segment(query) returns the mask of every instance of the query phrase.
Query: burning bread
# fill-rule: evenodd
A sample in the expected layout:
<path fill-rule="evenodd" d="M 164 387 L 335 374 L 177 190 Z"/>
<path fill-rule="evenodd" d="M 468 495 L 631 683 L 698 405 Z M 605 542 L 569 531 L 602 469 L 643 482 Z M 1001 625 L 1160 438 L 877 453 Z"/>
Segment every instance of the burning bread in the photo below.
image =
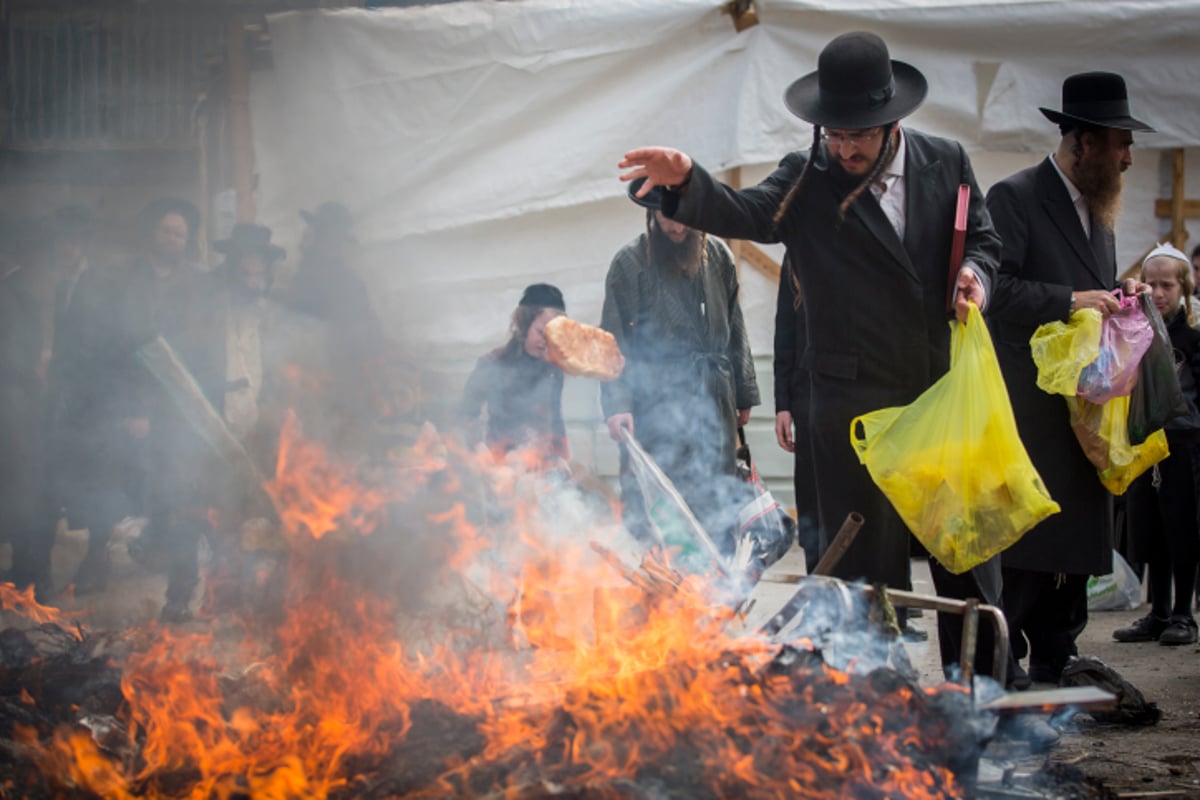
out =
<path fill-rule="evenodd" d="M 545 325 L 544 333 L 547 344 L 546 359 L 568 374 L 593 378 L 603 381 L 610 381 L 620 376 L 625 361 L 613 336 L 602 329 L 581 323 L 564 316 L 558 316 Z"/>

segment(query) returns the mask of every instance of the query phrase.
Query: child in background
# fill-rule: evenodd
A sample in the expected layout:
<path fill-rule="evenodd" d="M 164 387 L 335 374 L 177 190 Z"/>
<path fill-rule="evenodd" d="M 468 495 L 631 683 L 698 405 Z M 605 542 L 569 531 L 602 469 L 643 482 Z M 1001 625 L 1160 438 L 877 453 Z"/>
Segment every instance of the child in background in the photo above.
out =
<path fill-rule="evenodd" d="M 1193 294 L 1192 264 L 1185 254 L 1169 244 L 1160 244 L 1143 260 L 1142 281 L 1150 285 L 1155 306 L 1165 321 L 1179 368 L 1180 385 L 1191 412 L 1164 425 L 1171 454 L 1134 482 L 1127 493 L 1127 510 L 1132 545 L 1136 560 L 1148 564 L 1151 612 L 1127 627 L 1116 630 L 1112 635 L 1119 642 L 1157 641 L 1165 645 L 1183 645 L 1197 642 L 1197 624 L 1190 611 L 1200 556 L 1200 522 L 1198 516 L 1196 480 L 1200 472 L 1200 333 L 1192 327 L 1191 311 L 1185 300 Z"/>

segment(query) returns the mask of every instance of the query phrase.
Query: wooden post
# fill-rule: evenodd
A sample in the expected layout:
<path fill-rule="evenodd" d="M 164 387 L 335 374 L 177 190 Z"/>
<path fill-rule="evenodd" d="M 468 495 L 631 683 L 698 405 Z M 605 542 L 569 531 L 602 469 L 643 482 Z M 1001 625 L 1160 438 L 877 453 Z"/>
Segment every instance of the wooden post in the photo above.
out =
<path fill-rule="evenodd" d="M 1173 244 L 1182 251 L 1186 246 L 1188 237 L 1184 224 L 1185 176 L 1185 152 L 1183 148 L 1175 148 L 1172 152 L 1172 184 L 1171 207 L 1171 239 Z"/>
<path fill-rule="evenodd" d="M 227 61 L 229 81 L 228 97 L 237 215 L 238 222 L 253 222 L 256 218 L 256 204 L 254 194 L 254 157 L 249 102 L 249 72 L 247 60 L 245 31 L 242 18 L 234 13 L 229 22 L 227 32 Z"/>

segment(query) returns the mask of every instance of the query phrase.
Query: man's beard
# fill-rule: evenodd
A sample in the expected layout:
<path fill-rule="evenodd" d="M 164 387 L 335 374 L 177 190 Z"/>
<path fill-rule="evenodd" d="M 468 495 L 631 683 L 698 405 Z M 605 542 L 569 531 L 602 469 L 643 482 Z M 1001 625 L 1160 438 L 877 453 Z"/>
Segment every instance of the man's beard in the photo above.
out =
<path fill-rule="evenodd" d="M 683 241 L 676 243 L 666 236 L 656 225 L 651 224 L 652 237 L 651 248 L 654 260 L 670 273 L 683 275 L 690 278 L 698 274 L 702 263 L 702 250 L 704 238 L 701 232 L 690 229 Z"/>
<path fill-rule="evenodd" d="M 1105 229 L 1111 232 L 1115 229 L 1115 223 L 1121 212 L 1121 195 L 1123 184 L 1123 177 L 1119 166 L 1105 154 L 1099 154 L 1091 159 L 1078 157 L 1075 166 L 1075 183 L 1084 198 L 1092 218 L 1093 224 L 1099 224 Z"/>

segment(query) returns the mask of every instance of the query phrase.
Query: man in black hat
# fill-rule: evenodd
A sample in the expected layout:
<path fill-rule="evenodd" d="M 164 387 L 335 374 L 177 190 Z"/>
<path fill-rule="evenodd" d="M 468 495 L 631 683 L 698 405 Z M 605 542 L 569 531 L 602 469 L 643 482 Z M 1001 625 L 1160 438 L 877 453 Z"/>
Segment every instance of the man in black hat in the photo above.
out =
<path fill-rule="evenodd" d="M 85 290 L 95 301 L 86 323 L 87 373 L 73 378 L 78 384 L 70 399 L 73 406 L 63 418 L 78 427 L 71 459 L 60 460 L 60 469 L 70 474 L 57 482 L 71 524 L 89 529 L 88 550 L 73 581 L 76 594 L 103 589 L 109 576 L 107 549 L 113 525 L 123 517 L 146 508 L 154 527 L 168 526 L 180 482 L 171 477 L 188 466 L 182 423 L 176 420 L 170 401 L 138 358 L 138 349 L 162 335 L 180 354 L 202 387 L 216 400 L 220 385 L 219 364 L 205 347 L 211 304 L 212 281 L 192 260 L 200 218 L 195 206 L 178 198 L 164 197 L 151 202 L 140 215 L 138 250 L 128 263 L 96 277 L 96 285 Z"/>
<path fill-rule="evenodd" d="M 1088 576 L 1112 572 L 1113 499 L 1101 484 L 1071 429 L 1068 408 L 1062 399 L 1038 389 L 1029 341 L 1035 329 L 1046 322 L 1066 320 L 1074 309 L 1091 308 L 1106 316 L 1117 309 L 1117 270 L 1113 229 L 1119 207 L 1122 174 L 1132 163 L 1133 132 L 1153 129 L 1131 116 L 1124 82 L 1118 74 L 1093 72 L 1069 76 L 1062 85 L 1062 111 L 1042 108 L 1042 114 L 1060 127 L 1061 139 L 1055 152 L 1038 164 L 1000 181 L 988 192 L 987 203 L 1004 246 L 989 314 L 996 350 L 1009 392 L 1021 439 L 1052 497 L 1061 505 L 1061 512 L 1043 521 L 1003 554 L 1005 606 L 1018 658 L 1029 653 L 1029 676 L 1035 681 L 1057 683 L 1068 658 L 1077 652 L 1075 641 L 1087 622 L 1086 583 Z M 1131 281 L 1124 287 L 1128 294 L 1140 289 Z"/>
<path fill-rule="evenodd" d="M 817 70 L 791 83 L 784 96 L 789 110 L 815 127 L 810 150 L 787 155 L 777 170 L 758 186 L 738 191 L 720 183 L 686 154 L 663 147 L 630 151 L 619 166 L 632 169 L 622 179 L 647 178 L 647 185 L 664 187 L 663 211 L 670 217 L 705 231 L 732 238 L 784 243 L 804 299 L 807 345 L 803 357 L 811 385 L 809 419 L 795 421 L 795 446 L 813 448 L 823 550 L 850 512 L 860 512 L 867 522 L 835 568 L 834 575 L 904 588 L 910 585 L 909 532 L 849 445 L 851 419 L 883 407 L 908 405 L 948 370 L 950 332 L 946 298 L 952 293 L 957 318 L 965 319 L 970 301 L 984 308 L 999 255 L 999 243 L 964 149 L 957 143 L 899 126 L 924 101 L 928 84 L 917 68 L 890 58 L 886 44 L 875 34 L 856 32 L 836 37 L 820 53 Z M 993 561 L 957 577 L 931 564 L 939 594 L 999 601 L 999 564 Z M 959 184 L 971 187 L 964 255 L 952 278 L 948 274 Z M 943 664 L 958 662 L 959 618 L 938 619 Z M 988 633 L 982 631 L 976 670 L 992 671 Z M 776 340 L 795 338 L 785 331 Z"/>
<path fill-rule="evenodd" d="M 207 329 L 198 332 L 206 341 L 194 348 L 217 367 L 211 377 L 221 388 L 209 393 L 230 434 L 244 445 L 266 475 L 269 471 L 271 435 L 264 435 L 263 428 L 277 430 L 281 419 L 263 419 L 266 385 L 271 382 L 272 366 L 264 344 L 270 332 L 265 330 L 266 299 L 273 281 L 275 264 L 286 255 L 284 249 L 271 243 L 271 230 L 253 223 L 237 223 L 228 239 L 216 242 L 213 249 L 226 257 L 216 272 Z M 191 618 L 190 606 L 199 579 L 197 548 L 200 539 L 212 526 L 209 510 L 216 509 L 217 531 L 213 540 L 214 565 L 209 579 L 208 594 L 220 609 L 235 605 L 243 587 L 236 554 L 225 539 L 237 534 L 249 513 L 247 489 L 236 482 L 246 477 L 235 475 L 207 448 L 197 445 L 188 456 L 192 464 L 188 489 L 179 495 L 171 523 L 156 531 L 151 529 L 140 543 L 143 553 L 152 552 L 156 544 L 166 551 L 168 579 L 165 604 L 161 616 L 164 621 L 181 622 Z"/>
<path fill-rule="evenodd" d="M 324 202 L 313 212 L 300 212 L 306 223 L 296 275 L 282 301 L 285 306 L 318 322 L 324 329 L 329 363 L 324 367 L 333 377 L 332 391 L 321 420 L 309 418 L 306 429 L 331 443 L 344 444 L 355 450 L 367 445 L 373 421 L 381 415 L 383 404 L 373 384 L 386 366 L 388 347 L 382 324 L 372 307 L 368 287 L 350 265 L 354 243 L 353 219 L 346 206 L 335 202 Z M 313 430 L 319 421 L 324 430 Z"/>
<path fill-rule="evenodd" d="M 601 385 L 601 403 L 611 436 L 618 441 L 631 434 L 667 474 L 718 547 L 730 555 L 734 547 L 733 528 L 739 504 L 735 474 L 736 430 L 747 422 L 751 408 L 761 402 L 739 299 L 739 283 L 732 256 L 726 244 L 667 217 L 660 208 L 662 190 L 639 197 L 631 184 L 630 198 L 646 208 L 646 232 L 617 252 L 607 273 L 601 327 L 612 333 L 627 361 L 621 377 Z M 622 450 L 621 481 L 625 523 L 630 532 L 645 540 L 650 534 L 640 491 Z"/>

